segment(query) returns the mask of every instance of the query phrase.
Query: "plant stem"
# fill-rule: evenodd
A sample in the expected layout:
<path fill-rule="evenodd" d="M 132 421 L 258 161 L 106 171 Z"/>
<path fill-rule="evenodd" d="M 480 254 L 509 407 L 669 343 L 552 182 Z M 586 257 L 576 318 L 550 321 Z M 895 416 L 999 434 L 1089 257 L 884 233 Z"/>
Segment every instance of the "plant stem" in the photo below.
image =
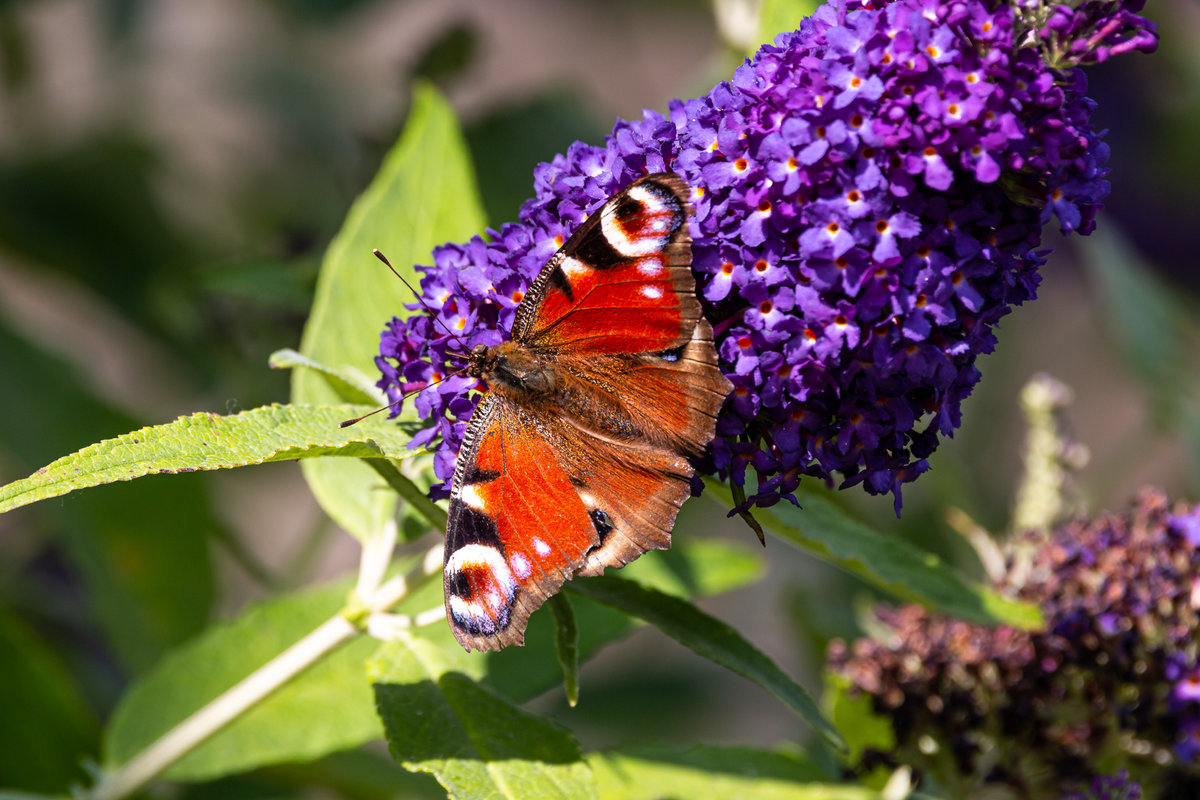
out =
<path fill-rule="evenodd" d="M 340 613 L 331 618 L 243 680 L 181 722 L 118 769 L 103 777 L 92 790 L 84 795 L 91 800 L 116 800 L 136 791 L 195 747 L 268 696 L 315 662 L 359 633 L 360 629 Z M 371 613 L 384 612 L 408 595 L 410 591 L 440 570 L 441 545 L 437 545 L 409 575 L 396 576 L 384 582 L 364 601 Z"/>
<path fill-rule="evenodd" d="M 358 632 L 354 625 L 339 614 L 330 619 L 275 658 L 173 728 L 120 768 L 105 777 L 96 785 L 91 794 L 92 800 L 114 800 L 132 793 L 206 739 L 253 706 L 324 655 L 351 638 Z"/>

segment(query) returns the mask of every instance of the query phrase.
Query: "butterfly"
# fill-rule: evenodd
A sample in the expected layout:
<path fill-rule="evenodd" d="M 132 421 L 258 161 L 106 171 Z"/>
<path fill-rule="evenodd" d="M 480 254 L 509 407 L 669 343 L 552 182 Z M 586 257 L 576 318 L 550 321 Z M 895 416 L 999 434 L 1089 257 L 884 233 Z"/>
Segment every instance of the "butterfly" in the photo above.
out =
<path fill-rule="evenodd" d="M 445 546 L 444 579 L 446 617 L 457 640 L 468 650 L 489 650 L 522 643 L 529 615 L 574 575 L 598 575 L 607 567 L 621 567 L 651 549 L 666 549 L 679 507 L 690 494 L 693 464 L 714 437 L 717 414 L 732 386 L 719 371 L 709 323 L 703 318 L 691 269 L 689 186 L 676 174 L 645 175 L 611 197 L 570 237 L 540 271 L 516 311 L 511 341 L 471 349 L 464 372 L 480 381 L 482 395 L 465 431 L 452 482 Z"/>

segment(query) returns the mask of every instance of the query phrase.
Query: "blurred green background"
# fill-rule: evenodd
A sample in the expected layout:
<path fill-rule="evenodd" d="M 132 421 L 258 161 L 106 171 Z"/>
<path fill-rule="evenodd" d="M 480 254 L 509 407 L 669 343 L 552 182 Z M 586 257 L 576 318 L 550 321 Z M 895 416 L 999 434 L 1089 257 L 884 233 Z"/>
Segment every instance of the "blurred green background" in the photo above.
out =
<path fill-rule="evenodd" d="M 0 369 L 0 481 L 8 482 L 90 442 L 197 410 L 229 413 L 286 398 L 286 375 L 265 368 L 269 352 L 298 343 L 322 251 L 402 127 L 413 79 L 432 78 L 461 113 L 491 225 L 510 220 L 530 192 L 532 167 L 581 138 L 599 144 L 614 119 L 705 92 L 734 67 L 757 34 L 750 3 L 615 0 L 282 1 L 0 0 Z M 1042 370 L 1075 388 L 1069 433 L 1092 452 L 1078 489 L 1091 508 L 1118 508 L 1144 483 L 1163 485 L 1173 496 L 1200 499 L 1200 393 L 1197 389 L 1200 225 L 1200 9 L 1188 0 L 1151 3 L 1163 37 L 1159 54 L 1117 58 L 1089 73 L 1098 125 L 1109 129 L 1113 191 L 1096 236 L 1063 242 L 1055 234 L 1039 300 L 1004 319 L 997 352 L 979 362 L 985 379 L 964 407 L 965 425 L 931 460 L 933 471 L 906 488 L 904 518 L 893 517 L 890 500 L 851 493 L 842 499 L 880 528 L 949 557 L 978 576 L 971 552 L 944 522 L 947 508 L 958 507 L 992 531 L 1004 532 L 1020 472 L 1019 386 Z M 259 597 L 351 569 L 357 546 L 322 518 L 292 463 L 222 474 L 161 477 L 81 492 L 0 518 L 0 786 L 53 792 L 85 777 L 80 754 L 96 756 L 100 727 L 125 686 L 172 647 Z M 586 666 L 581 707 L 568 711 L 556 692 L 532 704 L 569 724 L 586 747 L 665 740 L 768 744 L 805 737 L 794 717 L 762 693 L 647 629 Z M 771 540 L 765 581 L 704 605 L 813 687 L 827 638 L 854 633 L 854 607 L 868 590 Z M 438 791 L 421 780 L 400 783 L 382 747 L 301 767 L 277 768 L 187 791 L 186 796 L 300 796 L 322 786 L 341 797 L 383 797 Z M 740 523 L 719 523 L 698 501 L 685 510 L 675 535 L 751 536 Z M 380 268 L 364 253 L 363 270 Z"/>

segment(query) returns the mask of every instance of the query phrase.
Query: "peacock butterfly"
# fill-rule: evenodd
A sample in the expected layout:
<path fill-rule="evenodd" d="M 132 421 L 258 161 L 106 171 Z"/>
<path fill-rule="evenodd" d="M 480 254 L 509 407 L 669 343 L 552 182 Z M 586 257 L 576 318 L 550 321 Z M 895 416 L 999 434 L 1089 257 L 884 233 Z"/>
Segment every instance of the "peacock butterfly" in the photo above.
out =
<path fill-rule="evenodd" d="M 611 197 L 578 229 L 541 270 L 517 309 L 511 340 L 492 347 L 479 345 L 470 352 L 465 372 L 480 381 L 481 398 L 469 422 L 457 460 L 451 492 L 444 561 L 445 609 L 453 634 L 466 649 L 489 650 L 523 642 L 528 616 L 574 575 L 595 575 L 630 562 L 647 550 L 668 548 L 674 519 L 690 491 L 694 458 L 702 454 L 714 435 L 716 415 L 732 387 L 718 369 L 710 325 L 702 316 L 691 269 L 688 186 L 678 175 L 663 173 L 644 176 Z"/>

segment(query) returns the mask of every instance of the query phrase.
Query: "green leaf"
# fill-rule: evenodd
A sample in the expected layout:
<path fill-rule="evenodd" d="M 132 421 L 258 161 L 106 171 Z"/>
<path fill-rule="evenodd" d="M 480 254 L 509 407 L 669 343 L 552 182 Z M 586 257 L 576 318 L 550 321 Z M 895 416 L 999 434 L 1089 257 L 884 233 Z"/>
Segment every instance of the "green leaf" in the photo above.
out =
<path fill-rule="evenodd" d="M 344 605 L 351 582 L 344 582 L 274 599 L 247 610 L 231 623 L 214 626 L 194 641 L 171 652 L 125 694 L 112 717 L 104 740 L 104 765 L 109 769 L 115 768 L 338 612 Z M 311 760 L 327 753 L 357 746 L 380 735 L 380 724 L 373 711 L 370 687 L 363 674 L 363 663 L 377 645 L 371 638 L 360 637 L 334 651 L 173 764 L 162 776 L 172 780 L 204 780 L 273 763 Z"/>
<path fill-rule="evenodd" d="M 385 645 L 368 668 L 392 756 L 410 769 L 432 773 L 454 798 L 565 799 L 597 797 L 589 769 L 571 735 L 553 723 L 520 710 L 456 670 L 457 657 L 420 638 L 403 636 Z"/>
<path fill-rule="evenodd" d="M 550 690 L 563 682 L 563 673 L 557 659 L 554 613 L 540 610 L 531 616 L 524 647 L 510 647 L 498 652 L 467 654 L 450 634 L 448 626 L 441 622 L 412 631 L 412 635 L 435 649 L 451 669 L 471 677 L 515 702 L 522 702 Z M 623 569 L 623 573 L 684 597 L 716 594 L 746 585 L 761 575 L 762 565 L 759 549 L 718 540 L 681 539 L 671 551 L 653 551 Z M 608 644 L 631 633 L 638 624 L 626 614 L 579 596 L 565 598 L 571 603 L 579 635 L 578 658 L 582 664 Z M 441 585 L 431 582 L 394 610 L 403 613 L 419 613 L 441 603 Z"/>
<path fill-rule="evenodd" d="M 746 586 L 762 574 L 761 549 L 720 540 L 680 537 L 670 551 L 651 551 L 622 569 L 622 576 L 663 592 L 685 598 L 709 596 Z M 486 672 L 479 670 L 486 683 L 507 697 L 521 701 L 537 696 L 561 683 L 563 675 L 557 663 L 555 625 L 551 614 L 539 611 L 533 614 L 526 632 L 526 646 L 485 654 Z M 578 656 L 580 663 L 586 662 L 608 644 L 632 633 L 639 623 L 623 613 L 580 596 L 563 595 L 571 604 L 579 633 Z M 687 530 L 689 518 L 704 511 L 702 503 L 688 503 L 676 530 Z M 448 647 L 458 647 L 453 639 L 447 636 Z"/>
<path fill-rule="evenodd" d="M 820 4 L 815 0 L 763 0 L 760 10 L 759 27 L 759 41 L 764 42 L 772 42 L 777 34 L 796 30 L 804 18 L 810 16 Z"/>
<path fill-rule="evenodd" d="M 683 750 L 662 747 L 627 749 L 590 754 L 588 759 L 599 788 L 601 800 L 658 800 L 662 798 L 704 798 L 708 800 L 858 800 L 878 800 L 879 794 L 860 787 L 820 783 L 821 773 L 800 754 L 759 750 L 749 748 L 701 746 Z"/>
<path fill-rule="evenodd" d="M 1192 319 L 1174 291 L 1155 276 L 1155 271 L 1128 242 L 1114 231 L 1114 226 L 1103 225 L 1093 235 L 1079 238 L 1076 243 L 1086 257 L 1082 259 L 1097 286 L 1110 333 L 1118 344 L 1126 368 L 1142 385 L 1154 402 L 1155 412 L 1161 421 L 1171 421 L 1183 409 L 1191 408 L 1196 384 L 1194 371 L 1180 367 L 1188 362 L 1192 348 L 1188 343 Z"/>
<path fill-rule="evenodd" d="M 794 711 L 836 748 L 845 748 L 836 730 L 822 715 L 808 693 L 788 676 L 768 657 L 752 645 L 731 627 L 703 612 L 688 602 L 622 578 L 604 576 L 571 582 L 569 586 L 571 591 L 645 620 L 702 656 L 758 684 Z"/>
<path fill-rule="evenodd" d="M 377 406 L 385 401 L 383 395 L 366 376 L 361 373 L 337 370 L 313 360 L 290 348 L 285 348 L 276 351 L 269 356 L 268 363 L 272 369 L 311 369 L 323 376 L 326 381 L 336 394 L 341 402 Z"/>
<path fill-rule="evenodd" d="M 677 538 L 670 550 L 650 552 L 623 568 L 620 573 L 624 578 L 667 594 L 686 599 L 716 595 L 751 584 L 762 577 L 765 568 L 762 547 L 717 539 Z M 705 503 L 696 502 L 696 509 L 705 508 Z"/>
<path fill-rule="evenodd" d="M 302 406 L 271 405 L 229 416 L 199 413 L 99 442 L 57 460 L 28 477 L 0 488 L 0 513 L 76 490 L 147 475 L 224 469 L 262 463 L 331 455 L 364 458 L 402 458 L 412 452 L 405 449 L 409 437 L 395 423 L 368 421 L 340 430 L 339 422 L 364 412 L 363 406 L 306 407 Z"/>
<path fill-rule="evenodd" d="M 279 792 L 275 797 L 320 797 L 345 798 L 349 800 L 446 800 L 446 793 L 431 775 L 408 771 L 381 748 L 360 749 L 331 754 L 313 762 L 290 764 L 257 773 L 276 789 L 281 775 L 292 792 Z M 187 800 L 203 800 L 200 796 L 189 794 Z M 202 797 L 213 797 L 211 790 Z M 262 797 L 265 793 L 259 793 L 254 798 Z"/>
<path fill-rule="evenodd" d="M 351 208 L 342 227 L 325 254 L 312 311 L 306 326 L 300 350 L 305 356 L 338 372 L 372 375 L 378 372 L 372 360 L 378 351 L 380 333 L 392 316 L 409 314 L 404 305 L 412 301 L 412 293 L 373 258 L 372 249 L 378 247 L 414 286 L 418 283 L 412 264 L 431 262 L 431 248 L 449 240 L 463 240 L 483 230 L 484 222 L 469 159 L 453 110 L 433 88 L 422 84 L 414 90 L 412 109 L 402 137 L 385 158 L 377 175 Z M 394 511 L 395 497 L 380 488 L 386 485 L 368 466 L 356 462 L 327 460 L 307 461 L 301 467 L 321 507 L 341 526 L 362 540 L 371 536 Z M 307 369 L 293 372 L 293 400 L 306 404 L 330 404 L 338 401 L 338 394 L 319 372 Z"/>
<path fill-rule="evenodd" d="M 833 722 L 845 737 L 849 750 L 846 757 L 849 764 L 857 764 L 864 751 L 869 748 L 882 752 L 890 752 L 896 747 L 895 734 L 889 719 L 876 713 L 873 709 L 871 697 L 864 693 L 854 696 L 850 694 L 850 682 L 842 676 L 826 672 L 824 704 Z M 888 771 L 882 770 L 870 778 L 870 786 L 881 786 L 887 781 Z"/>
<path fill-rule="evenodd" d="M 4 665 L 3 679 L 0 683 L 0 717 L 9 723 L 0 726 L 0 773 L 7 788 L 37 791 L 64 791 L 69 784 L 81 781 L 86 775 L 79 768 L 80 758 L 94 752 L 97 726 L 79 689 L 54 652 L 31 630 L 7 610 L 0 608 L 0 664 Z"/>
<path fill-rule="evenodd" d="M 568 705 L 573 708 L 577 703 L 579 690 L 579 633 L 572 606 L 563 594 L 556 594 L 549 602 L 555 621 L 555 641 L 558 660 L 563 673 L 564 688 Z"/>
<path fill-rule="evenodd" d="M 801 509 L 783 502 L 769 509 L 755 509 L 755 515 L 767 530 L 832 563 L 903 600 L 918 602 L 960 618 L 985 624 L 1006 624 L 1025 629 L 1034 629 L 1042 625 L 1041 613 L 1035 606 L 1009 599 L 961 575 L 934 555 L 920 550 L 899 537 L 882 535 L 854 518 L 827 499 L 809 490 L 796 491 Z M 729 502 L 729 490 L 716 482 L 708 482 L 708 489 Z"/>

